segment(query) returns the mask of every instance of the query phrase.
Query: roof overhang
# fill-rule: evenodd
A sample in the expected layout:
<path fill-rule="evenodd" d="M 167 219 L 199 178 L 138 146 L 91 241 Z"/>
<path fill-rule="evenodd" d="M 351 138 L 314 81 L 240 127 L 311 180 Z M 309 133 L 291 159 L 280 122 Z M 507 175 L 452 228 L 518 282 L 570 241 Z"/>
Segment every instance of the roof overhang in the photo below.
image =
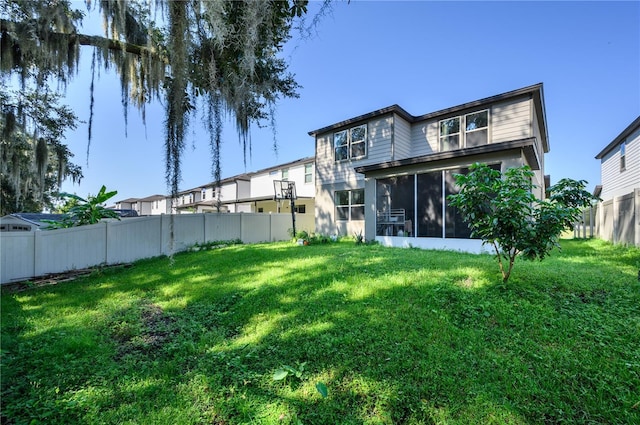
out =
<path fill-rule="evenodd" d="M 625 140 L 629 136 L 635 131 L 640 128 L 640 115 L 624 130 L 595 157 L 597 159 L 601 159 Z"/>
<path fill-rule="evenodd" d="M 435 153 L 422 156 L 355 167 L 355 171 L 362 174 L 396 168 L 403 167 L 434 163 L 459 158 L 470 158 L 476 156 L 502 152 L 513 150 L 521 150 L 529 166 L 534 170 L 541 170 L 541 165 L 535 149 L 536 138 L 527 138 L 518 140 L 491 144 L 469 148 Z"/>
<path fill-rule="evenodd" d="M 308 132 L 310 136 L 315 137 L 320 134 L 335 131 L 339 129 L 364 122 L 370 119 L 391 114 L 397 114 L 410 123 L 434 119 L 443 119 L 463 112 L 467 110 L 490 106 L 490 105 L 507 100 L 525 96 L 531 98 L 533 101 L 534 108 L 539 119 L 539 128 L 542 144 L 543 152 L 549 152 L 548 133 L 546 115 L 544 104 L 543 85 L 541 82 L 533 85 L 485 98 L 469 102 L 455 106 L 418 116 L 413 116 L 396 104 L 391 106 L 346 120 L 315 130 Z"/>
<path fill-rule="evenodd" d="M 273 196 L 258 196 L 260 197 L 255 197 L 243 198 L 235 200 L 221 201 L 221 204 L 227 205 L 232 204 L 251 203 L 256 202 L 275 201 Z M 313 197 L 298 196 L 297 199 L 313 199 Z"/>

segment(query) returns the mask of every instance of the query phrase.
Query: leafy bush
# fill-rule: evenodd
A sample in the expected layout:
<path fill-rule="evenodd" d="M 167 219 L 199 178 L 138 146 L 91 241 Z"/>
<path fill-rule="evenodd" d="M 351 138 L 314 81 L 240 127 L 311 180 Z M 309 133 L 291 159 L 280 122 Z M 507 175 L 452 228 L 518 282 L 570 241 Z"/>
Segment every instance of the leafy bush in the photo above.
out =
<path fill-rule="evenodd" d="M 461 188 L 459 193 L 448 197 L 451 205 L 457 207 L 463 219 L 471 227 L 472 236 L 481 238 L 484 243 L 493 245 L 505 284 L 509 279 L 516 256 L 521 254 L 528 259 L 543 259 L 555 247 L 559 246 L 558 241 L 561 233 L 567 228 L 571 229 L 580 216 L 582 209 L 590 204 L 594 197 L 584 190 L 587 181 L 581 180 L 563 179 L 548 189 L 550 195 L 548 200 L 537 199 L 533 193 L 534 186 L 532 180 L 534 174 L 528 166 L 510 168 L 503 174 L 483 164 L 476 163 L 470 167 L 469 173 L 465 175 L 459 174 L 455 176 L 456 182 Z"/>

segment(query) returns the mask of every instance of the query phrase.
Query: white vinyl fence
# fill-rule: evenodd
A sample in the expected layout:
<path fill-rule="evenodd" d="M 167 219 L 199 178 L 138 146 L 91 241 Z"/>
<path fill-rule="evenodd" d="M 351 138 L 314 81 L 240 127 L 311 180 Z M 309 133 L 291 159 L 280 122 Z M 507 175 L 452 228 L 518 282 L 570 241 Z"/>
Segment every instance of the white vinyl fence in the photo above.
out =
<path fill-rule="evenodd" d="M 23 280 L 39 276 L 102 265 L 118 264 L 182 251 L 197 243 L 240 239 L 244 243 L 254 243 L 287 240 L 292 225 L 291 214 L 271 214 L 249 213 L 227 214 L 206 213 L 173 215 L 174 246 L 172 251 L 170 235 L 171 217 L 167 215 L 131 218 L 66 229 L 46 230 L 31 232 L 1 232 L 0 237 L 0 284 Z M 316 218 L 311 214 L 296 214 L 296 230 L 314 231 Z"/>
<path fill-rule="evenodd" d="M 597 236 L 601 238 L 616 244 L 634 245 L 640 247 L 640 187 L 627 194 L 599 203 L 596 210 L 595 219 L 595 227 Z"/>

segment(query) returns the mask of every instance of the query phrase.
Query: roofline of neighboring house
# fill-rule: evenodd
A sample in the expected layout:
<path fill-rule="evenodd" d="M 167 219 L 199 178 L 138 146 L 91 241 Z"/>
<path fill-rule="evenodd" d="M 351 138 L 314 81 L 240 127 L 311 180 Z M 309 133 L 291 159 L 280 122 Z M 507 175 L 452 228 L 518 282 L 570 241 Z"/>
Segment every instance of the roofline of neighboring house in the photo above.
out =
<path fill-rule="evenodd" d="M 38 227 L 40 226 L 40 223 L 38 223 L 32 220 L 20 216 L 15 214 L 9 214 L 8 216 L 12 217 L 30 224 L 34 225 Z"/>
<path fill-rule="evenodd" d="M 138 202 L 150 202 L 167 198 L 166 196 L 157 194 L 156 195 L 152 195 L 144 198 L 137 199 Z"/>
<path fill-rule="evenodd" d="M 221 204 L 236 204 L 253 202 L 266 201 L 274 201 L 274 196 L 260 196 L 258 197 L 253 197 L 237 199 L 237 200 L 222 201 Z M 297 199 L 313 199 L 313 197 L 301 196 L 297 196 L 296 200 Z"/>
<path fill-rule="evenodd" d="M 275 200 L 273 196 L 266 195 L 264 196 L 252 197 L 236 199 L 228 200 L 220 200 L 220 205 L 226 205 L 246 203 L 254 202 L 271 201 Z M 200 201 L 188 204 L 179 205 L 175 208 L 182 209 L 191 208 L 199 206 L 214 206 L 217 204 L 217 200 L 209 200 L 205 201 Z M 297 199 L 313 199 L 313 197 L 302 196 L 298 196 Z"/>
<path fill-rule="evenodd" d="M 310 131 L 308 135 L 313 136 L 357 123 L 369 120 L 369 119 L 394 113 L 399 115 L 410 123 L 414 123 L 439 117 L 445 118 L 449 116 L 464 110 L 488 105 L 508 99 L 529 95 L 533 97 L 535 107 L 538 113 L 538 115 L 542 117 L 541 134 L 544 152 L 549 152 L 548 133 L 546 122 L 546 113 L 544 105 L 543 82 L 511 91 L 466 103 L 418 116 L 413 116 L 396 104 L 388 107 L 384 108 L 324 127 L 317 130 Z"/>
<path fill-rule="evenodd" d="M 227 183 L 241 181 L 249 181 L 250 179 L 249 175 L 247 173 L 243 173 L 241 174 L 223 179 L 220 180 L 220 185 Z M 192 191 L 200 189 L 207 187 L 211 187 L 216 185 L 216 181 L 212 181 L 202 186 L 197 187 L 199 188 L 192 189 Z"/>
<path fill-rule="evenodd" d="M 531 165 L 532 170 L 540 170 L 540 162 L 535 153 L 533 148 L 536 138 L 528 138 L 513 141 L 503 142 L 456 150 L 452 151 L 438 152 L 431 154 L 399 160 L 385 162 L 363 166 L 355 167 L 355 171 L 359 173 L 364 174 L 375 171 L 422 164 L 426 163 L 446 160 L 450 159 L 497 152 L 514 149 L 523 149 L 528 161 Z"/>
<path fill-rule="evenodd" d="M 117 201 L 115 202 L 117 203 L 128 203 L 137 202 L 141 199 L 139 198 L 128 198 L 123 200 Z"/>
<path fill-rule="evenodd" d="M 602 192 L 602 185 L 596 185 L 593 192 L 593 196 L 597 198 L 599 198 Z"/>
<path fill-rule="evenodd" d="M 176 196 L 181 196 L 192 193 L 196 193 L 208 187 L 215 187 L 217 182 L 213 181 L 203 185 L 198 186 L 178 192 Z M 220 180 L 220 185 L 228 183 L 232 183 L 238 181 L 249 181 L 248 177 L 246 173 L 235 176 L 230 177 Z M 170 199 L 170 194 L 166 197 Z"/>
<path fill-rule="evenodd" d="M 311 156 L 298 159 L 263 169 L 253 172 L 245 173 L 220 180 L 220 184 L 239 181 L 250 181 L 251 177 L 260 174 L 299 164 L 311 163 L 315 161 L 315 156 Z M 213 181 L 204 185 L 198 186 L 194 188 L 179 192 L 178 196 L 194 192 L 197 192 L 207 187 L 215 186 L 217 182 Z"/>
<path fill-rule="evenodd" d="M 601 159 L 631 134 L 639 128 L 640 128 L 640 116 L 639 116 L 626 128 L 610 143 L 597 155 L 596 154 L 595 159 Z"/>
<path fill-rule="evenodd" d="M 315 156 L 309 156 L 311 157 L 306 157 L 295 160 L 289 162 L 266 168 L 253 172 L 248 173 L 249 177 L 268 172 L 300 164 L 303 164 L 315 162 Z"/>

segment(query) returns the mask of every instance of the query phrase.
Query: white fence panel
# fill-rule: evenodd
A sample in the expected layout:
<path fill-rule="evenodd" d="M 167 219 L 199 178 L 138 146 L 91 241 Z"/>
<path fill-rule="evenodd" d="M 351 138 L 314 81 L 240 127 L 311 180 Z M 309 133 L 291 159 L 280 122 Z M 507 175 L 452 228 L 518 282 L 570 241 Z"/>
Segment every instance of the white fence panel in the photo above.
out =
<path fill-rule="evenodd" d="M 46 231 L 35 231 L 35 276 L 40 275 L 84 268 L 101 264 L 106 261 L 106 232 L 107 222 L 74 228 Z"/>
<path fill-rule="evenodd" d="M 242 214 L 204 214 L 205 222 L 205 241 L 227 241 L 231 240 L 242 239 L 241 228 Z"/>
<path fill-rule="evenodd" d="M 20 279 L 27 279 L 34 276 L 34 258 L 35 240 L 33 232 L 3 232 L 0 245 L 1 258 L 0 267 L 0 276 L 1 282 Z"/>
<path fill-rule="evenodd" d="M 271 214 L 253 213 L 242 213 L 241 234 L 241 239 L 249 243 L 269 242 L 272 241 L 271 234 Z"/>
<path fill-rule="evenodd" d="M 67 229 L 29 232 L 1 232 L 0 237 L 0 283 L 23 280 L 38 276 L 106 264 L 123 263 L 181 251 L 197 243 L 240 239 L 245 243 L 269 242 L 289 239 L 289 230 L 292 226 L 290 214 L 262 214 L 258 213 L 173 215 L 174 237 L 173 251 L 170 245 L 170 231 L 172 217 L 168 215 L 132 218 Z M 316 218 L 311 214 L 297 214 L 296 219 L 296 229 L 313 232 Z"/>
<path fill-rule="evenodd" d="M 166 217 L 163 221 L 163 253 L 168 254 L 172 251 L 177 252 L 182 251 L 195 244 L 204 242 L 204 214 L 178 214 L 173 216 L 174 244 L 172 250 L 170 234 L 171 220 L 171 216 Z"/>
<path fill-rule="evenodd" d="M 144 258 L 149 258 L 162 255 L 162 224 L 163 216 L 151 216 L 147 217 L 131 218 L 120 221 L 109 222 L 107 230 L 107 255 L 106 262 L 109 264 L 115 264 L 132 261 Z"/>

